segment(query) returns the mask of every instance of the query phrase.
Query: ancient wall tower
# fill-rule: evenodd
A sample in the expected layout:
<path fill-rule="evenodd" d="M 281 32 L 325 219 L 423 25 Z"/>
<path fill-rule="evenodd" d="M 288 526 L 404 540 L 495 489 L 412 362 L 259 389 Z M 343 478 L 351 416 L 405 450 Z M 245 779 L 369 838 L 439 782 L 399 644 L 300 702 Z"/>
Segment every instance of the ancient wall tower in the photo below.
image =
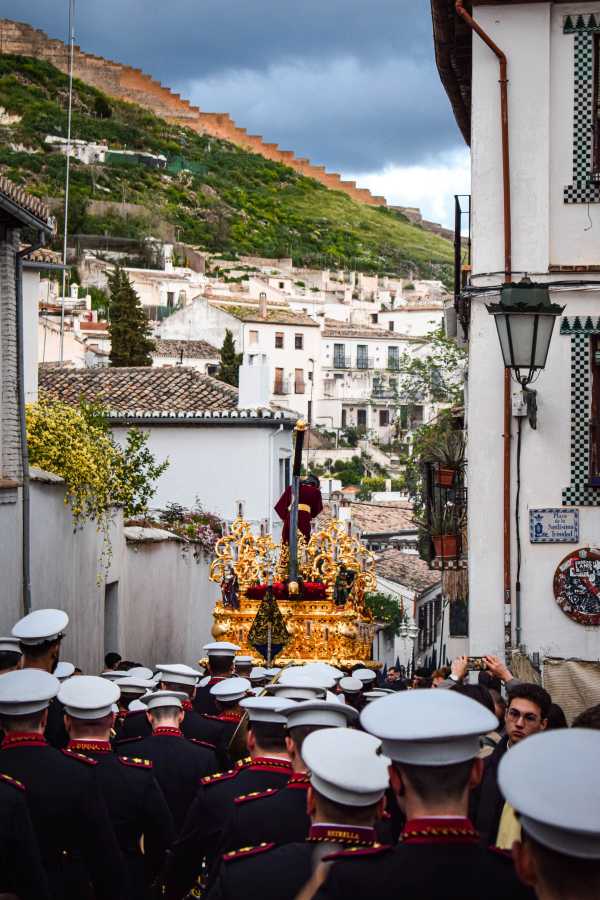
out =
<path fill-rule="evenodd" d="M 249 151 L 288 166 L 303 175 L 313 178 L 328 188 L 344 192 L 355 200 L 371 205 L 386 206 L 385 198 L 372 195 L 369 190 L 358 188 L 354 181 L 343 181 L 339 174 L 327 172 L 324 166 L 313 165 L 308 159 L 296 157 L 292 151 L 282 150 L 274 143 L 266 143 L 260 135 L 249 135 L 244 128 L 238 127 L 227 113 L 205 113 L 140 70 L 85 52 L 75 45 L 74 56 L 74 73 L 77 78 L 116 98 L 138 104 L 170 122 L 186 126 L 196 131 L 229 141 Z M 0 18 L 0 52 L 7 54 L 18 54 L 46 60 L 65 73 L 68 71 L 68 47 L 61 41 L 49 38 L 47 34 L 26 24 Z"/>

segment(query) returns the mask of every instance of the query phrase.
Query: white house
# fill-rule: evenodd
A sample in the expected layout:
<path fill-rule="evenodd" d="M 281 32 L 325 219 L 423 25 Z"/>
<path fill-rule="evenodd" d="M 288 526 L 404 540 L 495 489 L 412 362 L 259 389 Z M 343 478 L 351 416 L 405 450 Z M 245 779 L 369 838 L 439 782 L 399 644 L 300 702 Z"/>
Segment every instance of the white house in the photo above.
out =
<path fill-rule="evenodd" d="M 467 399 L 469 515 L 470 654 L 477 655 L 521 647 L 532 657 L 600 659 L 600 496 L 600 289 L 598 243 L 600 227 L 599 8 L 595 3 L 501 2 L 472 6 L 477 23 L 506 57 L 507 73 L 509 162 L 503 169 L 502 79 L 497 56 L 454 10 L 454 0 L 432 0 L 437 64 L 459 125 L 472 150 L 472 254 L 469 284 L 456 300 L 469 332 L 469 367 Z M 504 369 L 495 323 L 485 307 L 509 296 L 499 291 L 504 281 L 518 282 L 525 274 L 548 291 L 550 301 L 565 307 L 555 322 L 546 364 L 536 381 L 538 415 L 537 430 L 529 424 L 519 387 L 513 379 L 505 392 Z"/>
<path fill-rule="evenodd" d="M 286 305 L 272 305 L 263 298 L 259 304 L 249 302 L 247 295 L 240 295 L 237 299 L 232 296 L 217 301 L 211 297 L 201 297 L 185 308 L 176 312 L 162 323 L 159 336 L 172 340 L 201 339 L 221 348 L 227 328 L 232 332 L 238 352 L 266 355 L 270 369 L 271 390 L 269 401 L 298 413 L 310 420 L 314 420 L 312 404 L 317 396 L 312 389 L 318 378 L 320 333 L 317 323 L 306 314 L 295 312 Z"/>
<path fill-rule="evenodd" d="M 202 373 L 216 376 L 220 362 L 220 354 L 218 348 L 204 340 L 173 340 L 158 338 L 155 341 L 155 350 L 151 353 L 154 366 L 164 366 L 183 365 L 195 368 Z"/>
<path fill-rule="evenodd" d="M 124 443 L 128 429 L 136 426 L 149 434 L 148 446 L 159 462 L 169 458 L 170 465 L 158 481 L 150 507 L 162 509 L 172 502 L 191 509 L 198 500 L 204 509 L 230 521 L 242 510 L 244 517 L 257 528 L 271 526 L 277 540 L 281 526 L 272 509 L 291 478 L 292 430 L 298 416 L 270 407 L 260 392 L 260 381 L 256 383 L 243 365 L 240 371 L 245 408 L 239 406 L 237 389 L 186 366 L 160 367 L 72 369 L 50 368 L 40 370 L 40 385 L 47 394 L 67 402 L 77 403 L 81 397 L 102 402 L 107 406 L 114 436 L 120 443 Z M 248 390 L 244 384 L 247 373 L 251 383 Z"/>

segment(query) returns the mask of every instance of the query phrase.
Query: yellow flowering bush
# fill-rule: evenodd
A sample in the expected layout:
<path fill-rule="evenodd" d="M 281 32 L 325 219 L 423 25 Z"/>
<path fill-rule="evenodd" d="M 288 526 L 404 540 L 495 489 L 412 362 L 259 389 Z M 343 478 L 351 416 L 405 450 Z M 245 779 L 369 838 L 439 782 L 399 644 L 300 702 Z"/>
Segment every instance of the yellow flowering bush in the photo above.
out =
<path fill-rule="evenodd" d="M 26 406 L 26 416 L 29 463 L 64 478 L 66 487 L 65 504 L 70 504 L 76 527 L 86 519 L 95 520 L 104 537 L 104 558 L 111 558 L 107 532 L 113 507 L 122 506 L 125 516 L 143 514 L 153 493 L 153 484 L 168 466 L 168 461 L 158 464 L 146 446 L 147 434 L 134 429 L 128 431 L 126 448 L 122 448 L 114 442 L 108 428 L 105 410 L 102 406 L 81 401 L 77 408 L 41 394 L 38 402 Z"/>

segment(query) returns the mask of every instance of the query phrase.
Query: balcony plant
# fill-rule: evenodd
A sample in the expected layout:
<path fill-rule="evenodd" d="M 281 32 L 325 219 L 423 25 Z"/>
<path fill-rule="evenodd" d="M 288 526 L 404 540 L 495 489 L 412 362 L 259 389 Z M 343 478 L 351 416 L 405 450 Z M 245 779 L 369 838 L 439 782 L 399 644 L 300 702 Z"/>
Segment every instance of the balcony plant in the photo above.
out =
<path fill-rule="evenodd" d="M 431 509 L 426 520 L 415 520 L 419 527 L 430 536 L 434 546 L 436 558 L 445 559 L 455 559 L 459 556 L 461 540 L 461 533 L 465 518 L 464 510 L 453 504 L 445 504 Z"/>
<path fill-rule="evenodd" d="M 444 432 L 431 435 L 431 439 L 423 449 L 421 459 L 434 464 L 436 481 L 439 486 L 448 488 L 453 486 L 457 475 L 462 469 L 464 465 L 465 449 L 465 442 L 464 433 L 459 430 L 449 430 Z"/>

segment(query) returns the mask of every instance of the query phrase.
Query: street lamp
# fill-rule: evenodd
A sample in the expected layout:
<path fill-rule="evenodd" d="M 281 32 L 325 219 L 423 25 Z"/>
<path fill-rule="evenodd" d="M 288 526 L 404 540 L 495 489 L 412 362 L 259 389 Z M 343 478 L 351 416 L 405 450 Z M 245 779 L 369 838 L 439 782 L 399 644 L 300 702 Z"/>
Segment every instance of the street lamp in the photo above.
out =
<path fill-rule="evenodd" d="M 414 620 L 408 627 L 408 637 L 413 641 L 416 639 L 419 633 L 419 629 Z"/>
<path fill-rule="evenodd" d="M 502 286 L 500 303 L 486 306 L 488 313 L 494 316 L 505 367 L 513 370 L 524 391 L 532 380 L 536 370 L 545 368 L 546 361 L 555 320 L 563 311 L 565 307 L 550 302 L 548 287 L 542 284 L 534 283 L 525 277 L 518 284 L 507 283 Z M 520 370 L 526 370 L 527 374 L 523 375 Z"/>
<path fill-rule="evenodd" d="M 400 625 L 399 630 L 399 636 L 404 639 L 407 638 L 408 634 L 408 627 L 406 619 L 403 619 Z"/>

